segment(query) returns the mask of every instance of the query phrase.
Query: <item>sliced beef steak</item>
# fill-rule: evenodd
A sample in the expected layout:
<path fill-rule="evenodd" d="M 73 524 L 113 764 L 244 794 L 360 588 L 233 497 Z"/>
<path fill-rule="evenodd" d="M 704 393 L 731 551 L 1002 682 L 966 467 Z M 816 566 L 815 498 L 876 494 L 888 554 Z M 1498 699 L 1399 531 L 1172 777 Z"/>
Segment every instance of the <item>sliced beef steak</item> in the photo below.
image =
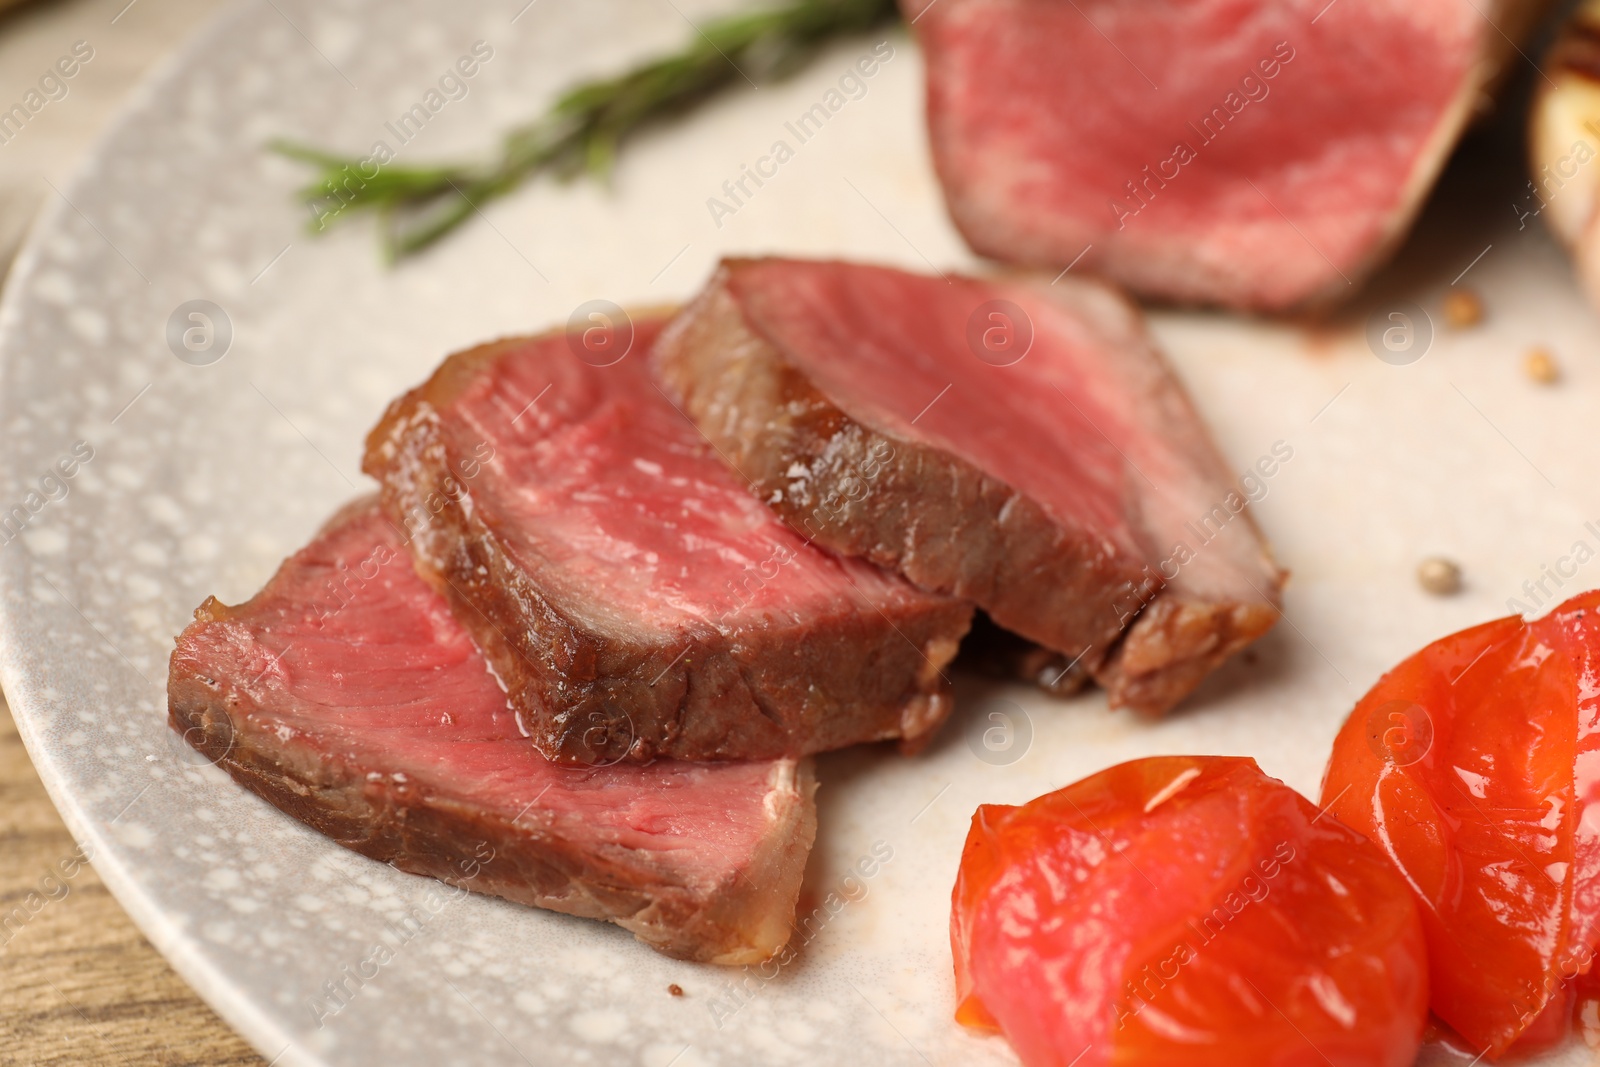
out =
<path fill-rule="evenodd" d="M 406 870 L 518 902 L 617 923 L 654 948 L 680 958 L 725 963 L 762 961 L 788 940 L 801 876 L 814 833 L 813 779 L 808 761 L 701 764 L 661 761 L 646 766 L 572 767 L 549 763 L 522 738 L 504 694 L 447 604 L 414 572 L 400 538 L 370 500 L 343 511 L 311 545 L 286 561 L 261 594 L 235 608 L 209 599 L 179 639 L 169 667 L 170 722 L 192 745 L 266 800 L 351 849 Z"/>
<path fill-rule="evenodd" d="M 1270 311 L 1344 295 L 1404 235 L 1510 44 L 1547 4 L 1540 0 L 1154 0 L 901 0 L 925 51 L 930 144 L 952 217 L 975 251 L 1001 260 L 1039 266 L 1079 263 L 1153 297 Z"/>
<path fill-rule="evenodd" d="M 806 543 L 756 500 L 652 381 L 645 355 L 661 324 L 656 320 L 633 325 L 633 351 L 614 363 L 607 346 L 623 347 L 624 329 L 589 351 L 576 333 L 503 341 L 451 357 L 427 383 L 395 402 L 369 439 L 365 468 L 381 480 L 384 509 L 406 531 L 421 571 L 446 595 L 505 683 L 527 733 L 545 756 L 567 762 L 746 759 L 799 755 L 884 738 L 925 740 L 951 710 L 943 666 L 953 657 L 971 616 L 968 604 L 927 592 L 862 560 L 843 559 Z"/>
<path fill-rule="evenodd" d="M 923 587 L 975 600 L 1001 626 L 1065 655 L 1067 667 L 1086 667 L 1109 689 L 1113 703 L 1157 712 L 1182 699 L 1213 667 L 1274 624 L 1282 577 L 1187 395 L 1145 333 L 1135 309 L 1105 286 L 1069 277 L 1056 282 L 928 277 L 850 263 L 774 260 L 729 261 L 658 342 L 654 356 L 665 383 L 706 435 L 791 525 L 825 546 L 896 569 Z"/>

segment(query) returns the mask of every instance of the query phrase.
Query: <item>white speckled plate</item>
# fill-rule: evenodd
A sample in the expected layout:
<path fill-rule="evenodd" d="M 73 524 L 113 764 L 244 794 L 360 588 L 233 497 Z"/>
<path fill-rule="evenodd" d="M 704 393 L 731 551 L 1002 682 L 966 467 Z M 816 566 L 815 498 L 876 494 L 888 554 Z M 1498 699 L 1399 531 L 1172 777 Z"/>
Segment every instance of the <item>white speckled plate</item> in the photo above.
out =
<path fill-rule="evenodd" d="M 1293 574 L 1286 623 L 1179 715 L 1154 726 L 1107 712 L 1098 693 L 1059 705 L 1022 690 L 963 683 L 964 707 L 934 750 L 916 761 L 864 750 L 822 760 L 821 835 L 807 875 L 814 899 L 847 887 L 854 896 L 780 973 L 728 971 L 665 960 L 609 927 L 441 889 L 339 849 L 185 755 L 165 730 L 164 673 L 172 638 L 204 595 L 243 599 L 340 503 L 366 488 L 356 466 L 362 436 L 391 395 L 421 378 L 446 352 L 498 334 L 550 326 L 589 298 L 652 304 L 686 297 L 724 251 L 846 254 L 922 268 L 975 266 L 943 215 L 921 134 L 919 56 L 898 29 L 885 67 L 803 146 L 787 130 L 879 36 L 843 44 L 793 82 L 736 92 L 686 121 L 635 143 L 610 188 L 534 186 L 425 257 L 386 271 L 362 225 L 313 242 L 288 194 L 304 174 L 260 147 L 276 134 L 362 149 L 378 139 L 479 39 L 494 55 L 399 155 L 405 162 L 481 147 L 568 82 L 684 40 L 688 18 L 726 7 L 730 0 L 551 0 L 442 5 L 416 0 L 245 3 L 210 28 L 149 86 L 38 226 L 0 308 L 0 513 L 23 507 L 27 531 L 0 547 L 0 678 L 46 785 L 117 898 L 199 992 L 276 1064 L 637 1063 L 645 1067 L 836 1062 L 975 1064 L 1015 1062 L 1001 1041 L 967 1035 L 952 1023 L 946 902 L 967 820 L 978 802 L 1018 802 L 1124 758 L 1167 752 L 1247 753 L 1305 793 L 1315 793 L 1329 742 L 1349 706 L 1385 667 L 1430 638 L 1492 616 L 1581 541 L 1600 548 L 1600 494 L 1592 489 L 1600 394 L 1595 322 L 1542 229 L 1516 230 L 1514 150 L 1485 146 L 1496 167 L 1457 166 L 1425 229 L 1376 292 L 1429 307 L 1464 267 L 1490 307 L 1484 327 L 1453 335 L 1439 326 L 1425 357 L 1402 366 L 1376 360 L 1363 339 L 1372 296 L 1345 320 L 1308 329 L 1165 312 L 1156 325 L 1239 470 L 1283 442 L 1294 454 L 1267 483 L 1259 517 Z M 232 326 L 227 354 L 213 362 L 176 359 L 167 339 L 169 316 L 191 299 L 216 303 Z M 771 180 L 718 221 L 705 202 L 783 138 L 798 150 Z M 1419 557 L 1439 551 L 1463 563 L 1468 586 L 1453 599 L 1428 599 L 1411 577 Z M 975 741 L 999 700 L 1017 701 L 1027 742 L 998 758 Z M 1519 374 L 1518 355 L 1534 342 L 1550 346 L 1566 375 L 1544 388 Z M 875 848 L 893 853 L 872 880 L 846 884 L 845 870 Z M 51 473 L 76 445 L 93 453 L 68 480 Z M 1588 562 L 1562 591 L 1600 584 L 1600 563 Z M 362 968 L 380 941 L 395 949 L 386 967 Z M 355 992 L 330 1014 L 329 982 Z"/>

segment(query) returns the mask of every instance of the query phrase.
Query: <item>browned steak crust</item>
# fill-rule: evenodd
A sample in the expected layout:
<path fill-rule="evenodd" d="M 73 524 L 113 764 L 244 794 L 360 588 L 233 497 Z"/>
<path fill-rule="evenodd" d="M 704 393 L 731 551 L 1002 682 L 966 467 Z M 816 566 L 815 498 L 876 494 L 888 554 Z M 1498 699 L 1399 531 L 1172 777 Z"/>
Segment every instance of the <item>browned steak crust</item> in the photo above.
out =
<path fill-rule="evenodd" d="M 770 924 L 772 908 L 751 891 L 734 885 L 708 906 L 702 888 L 649 879 L 631 856 L 609 861 L 589 844 L 549 835 L 530 850 L 528 828 L 477 810 L 401 797 L 390 786 L 377 795 L 352 769 L 320 762 L 288 766 L 277 753 L 235 738 L 223 722 L 244 712 L 239 691 L 214 689 L 201 677 L 172 681 L 169 724 L 241 784 L 286 813 L 354 851 L 409 873 L 527 905 L 618 924 L 660 952 L 679 959 L 732 964 L 756 963 L 788 941 L 788 929 L 752 930 L 752 920 Z M 795 885 L 763 886 L 760 893 L 794 896 L 815 832 L 815 809 L 807 803 L 795 805 L 782 831 L 772 835 L 768 865 L 793 871 Z M 809 761 L 798 765 L 796 788 L 808 798 L 816 787 Z"/>

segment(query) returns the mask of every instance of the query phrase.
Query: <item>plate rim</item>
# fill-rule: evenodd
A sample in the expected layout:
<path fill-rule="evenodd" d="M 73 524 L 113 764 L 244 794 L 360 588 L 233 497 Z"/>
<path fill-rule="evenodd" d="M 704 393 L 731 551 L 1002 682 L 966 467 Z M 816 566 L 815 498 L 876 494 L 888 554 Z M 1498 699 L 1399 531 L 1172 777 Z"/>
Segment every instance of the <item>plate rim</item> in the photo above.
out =
<path fill-rule="evenodd" d="M 124 913 L 186 985 L 271 1067 L 327 1067 L 328 1061 L 299 1045 L 227 977 L 168 916 L 109 845 L 111 837 L 89 818 L 55 766 L 34 720 L 40 714 L 31 704 L 33 684 L 20 664 L 4 573 L 0 573 L 0 688 L 33 769 L 76 844 L 91 848 L 90 865 Z M 7 397 L 9 365 L 25 353 L 14 349 L 13 338 L 25 312 L 22 289 L 38 272 L 45 244 L 73 208 L 71 198 L 100 167 L 116 135 L 133 118 L 151 109 L 205 49 L 251 16 L 260 5 L 246 0 L 233 0 L 202 21 L 141 76 L 106 121 L 64 181 L 30 223 L 0 290 L 0 398 Z"/>

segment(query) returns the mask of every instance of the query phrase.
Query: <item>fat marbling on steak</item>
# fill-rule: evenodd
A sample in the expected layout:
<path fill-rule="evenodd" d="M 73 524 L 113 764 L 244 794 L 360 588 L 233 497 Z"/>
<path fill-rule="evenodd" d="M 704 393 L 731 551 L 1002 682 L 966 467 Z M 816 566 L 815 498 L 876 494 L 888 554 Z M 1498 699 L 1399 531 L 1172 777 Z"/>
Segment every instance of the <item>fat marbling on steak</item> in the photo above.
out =
<path fill-rule="evenodd" d="M 655 350 L 656 366 L 675 399 L 772 508 L 818 544 L 895 569 L 923 587 L 973 600 L 1001 626 L 1066 656 L 1063 668 L 1088 668 L 1116 704 L 1159 713 L 1176 703 L 1227 657 L 1266 631 L 1278 619 L 1281 574 L 1190 400 L 1127 301 L 1103 285 L 1069 276 L 1055 282 L 934 277 L 838 261 L 726 260 L 707 287 L 660 338 Z"/>
<path fill-rule="evenodd" d="M 1547 3 L 1543 0 L 1004 0 L 900 0 L 925 53 L 927 117 L 932 154 L 952 218 L 976 252 L 1016 264 L 1093 269 L 1146 296 L 1273 311 L 1352 295 L 1361 279 L 1404 236 L 1488 86 Z"/>
<path fill-rule="evenodd" d="M 428 382 L 396 401 L 369 437 L 365 469 L 381 480 L 384 509 L 408 534 L 415 559 L 484 649 L 539 751 L 561 761 L 760 759 L 800 755 L 883 738 L 924 741 L 950 713 L 951 701 L 942 671 L 969 625 L 970 606 L 923 590 L 862 560 L 841 558 L 805 542 L 756 500 L 650 378 L 646 354 L 662 322 L 649 320 L 619 327 L 591 352 L 577 333 L 505 340 L 450 357 Z"/>
<path fill-rule="evenodd" d="M 396 531 L 368 500 L 349 507 L 281 568 L 257 597 L 234 608 L 209 599 L 179 638 L 169 666 L 169 715 L 172 728 L 247 788 L 348 848 L 406 870 L 525 904 L 617 923 L 651 946 L 674 957 L 731 964 L 764 960 L 786 944 L 815 823 L 810 761 L 695 764 L 660 760 L 647 766 L 573 767 L 549 763 L 521 736 L 502 690 L 444 600 L 417 576 Z"/>

